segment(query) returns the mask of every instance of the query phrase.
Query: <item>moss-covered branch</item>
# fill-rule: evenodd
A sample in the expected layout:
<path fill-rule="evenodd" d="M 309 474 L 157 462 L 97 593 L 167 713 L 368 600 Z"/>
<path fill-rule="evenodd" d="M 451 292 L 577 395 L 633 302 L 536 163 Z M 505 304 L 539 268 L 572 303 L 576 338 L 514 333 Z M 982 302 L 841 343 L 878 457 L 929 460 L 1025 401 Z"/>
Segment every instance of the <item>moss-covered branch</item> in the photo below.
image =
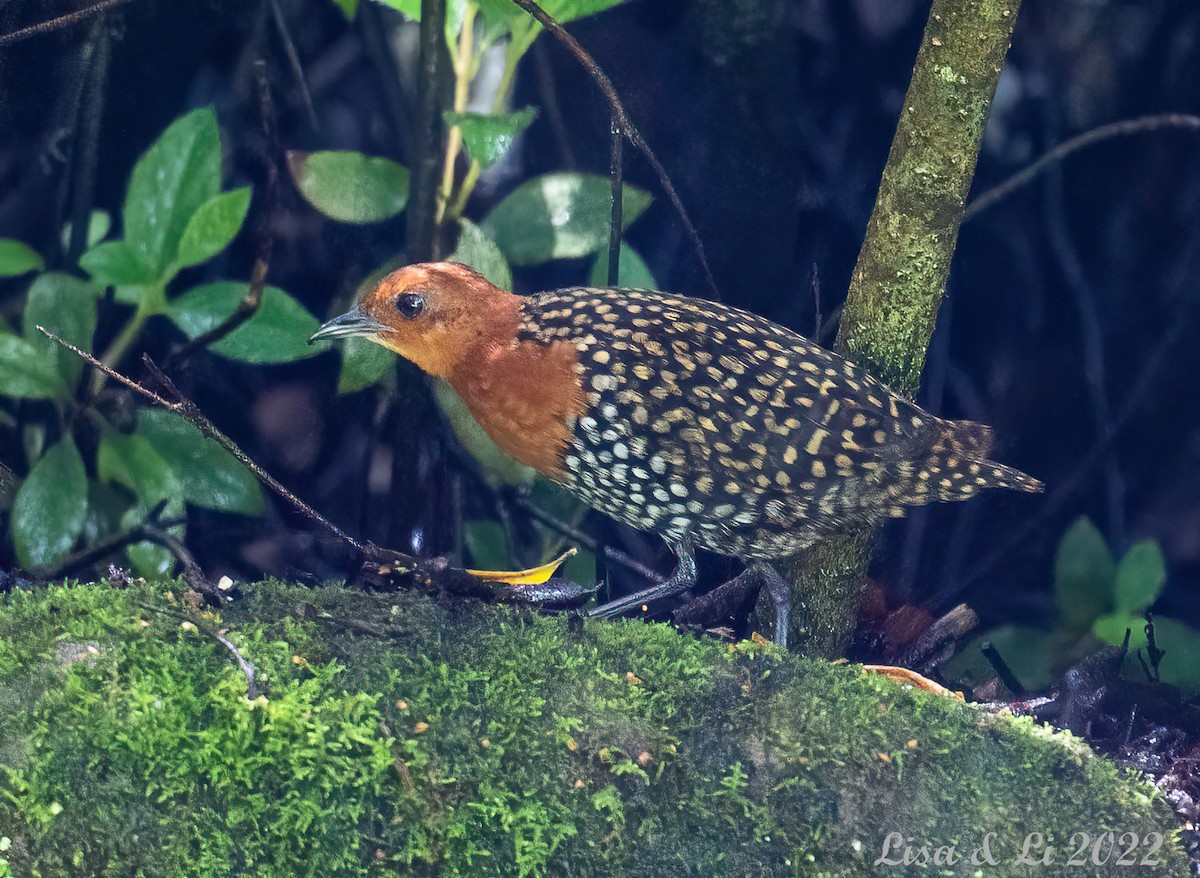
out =
<path fill-rule="evenodd" d="M 1021 0 L 935 0 L 922 43 L 842 315 L 837 344 L 849 357 L 874 372 L 896 390 L 911 395 L 915 393 L 948 275 L 989 109 L 1004 63 Z"/>
<path fill-rule="evenodd" d="M 1088 874 L 1144 878 L 1185 872 L 1170 810 L 1146 782 L 1124 775 L 1077 740 L 1009 717 L 986 715 L 953 699 L 912 691 L 858 668 L 680 635 L 661 624 L 586 622 L 473 602 L 444 607 L 412 593 L 373 595 L 342 589 L 256 585 L 218 616 L 195 617 L 199 626 L 221 633 L 254 668 L 263 696 L 248 699 L 246 677 L 225 646 L 192 625 L 182 588 L 170 584 L 119 591 L 100 585 L 0 596 L 0 834 L 13 842 L 5 853 L 15 875 L 161 878 L 559 875 L 592 876 L 898 876 L 910 871 L 878 860 L 892 831 L 929 846 L 954 845 L 964 859 L 943 875 L 975 875 L 969 856 L 992 832 L 990 876 L 1074 876 L 1059 846 L 1053 867 L 1013 865 L 1029 832 L 1067 841 L 1075 832 L 1163 833 L 1159 865 L 1088 867 Z"/>
<path fill-rule="evenodd" d="M 837 345 L 840 351 L 907 396 L 915 393 L 947 279 L 988 113 L 1005 60 L 1021 0 L 934 0 L 878 193 L 842 313 Z M 799 607 L 790 639 L 811 655 L 840 655 L 852 631 L 863 586 L 870 541 L 864 533 L 831 538 L 781 565 L 781 572 L 793 585 L 793 602 Z M 771 616 L 762 598 L 757 615 L 764 620 Z"/>

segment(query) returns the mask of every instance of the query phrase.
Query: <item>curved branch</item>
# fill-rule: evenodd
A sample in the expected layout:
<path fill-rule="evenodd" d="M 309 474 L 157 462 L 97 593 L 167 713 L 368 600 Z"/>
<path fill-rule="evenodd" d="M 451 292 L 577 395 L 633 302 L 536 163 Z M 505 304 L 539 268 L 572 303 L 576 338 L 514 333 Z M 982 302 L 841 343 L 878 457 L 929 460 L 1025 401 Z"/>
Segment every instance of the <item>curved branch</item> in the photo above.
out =
<path fill-rule="evenodd" d="M 703 245 L 686 209 L 662 165 L 637 128 L 630 119 L 613 84 L 594 59 L 560 24 L 533 0 L 511 0 L 529 14 L 565 45 L 587 71 L 604 95 L 611 108 L 614 123 L 625 137 L 643 156 L 650 165 L 681 220 L 698 258 L 711 292 L 716 299 L 720 301 L 720 293 L 708 263 Z"/>

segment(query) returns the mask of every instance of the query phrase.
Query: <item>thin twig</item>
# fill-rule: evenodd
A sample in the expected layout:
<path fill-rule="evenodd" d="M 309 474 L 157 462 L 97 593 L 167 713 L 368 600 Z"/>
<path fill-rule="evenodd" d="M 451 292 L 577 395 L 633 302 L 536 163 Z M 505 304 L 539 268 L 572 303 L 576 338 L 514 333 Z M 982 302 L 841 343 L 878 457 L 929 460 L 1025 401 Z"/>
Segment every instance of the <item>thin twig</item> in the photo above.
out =
<path fill-rule="evenodd" d="M 1046 521 L 1069 499 L 1094 465 L 1105 456 L 1122 429 L 1137 411 L 1146 393 L 1158 378 L 1158 373 L 1166 359 L 1166 354 L 1191 326 L 1181 313 L 1168 322 L 1168 327 L 1156 349 L 1146 358 L 1134 384 L 1122 407 L 1110 421 L 1108 430 L 1098 438 L 1091 448 L 1064 478 L 1055 480 L 1053 493 L 1047 496 L 1036 514 L 1028 519 L 997 546 L 965 577 L 964 584 L 974 582 L 987 573 L 1015 547 L 1020 545 L 1033 534 L 1042 530 Z"/>
<path fill-rule="evenodd" d="M 552 17 L 533 0 L 511 0 L 530 15 L 565 45 L 587 71 L 604 95 L 611 108 L 614 120 L 630 143 L 639 151 L 650 165 L 681 220 L 698 258 L 713 297 L 720 300 L 720 293 L 708 263 L 702 242 L 679 196 L 660 162 L 639 131 L 630 119 L 611 81 L 588 52 Z"/>
<path fill-rule="evenodd" d="M 538 521 L 579 544 L 593 553 L 602 552 L 607 559 L 651 581 L 657 581 L 663 577 L 651 568 L 618 549 L 606 545 L 602 546 L 598 540 L 566 522 L 555 517 L 524 497 L 516 496 L 514 502 Z"/>
<path fill-rule="evenodd" d="M 610 167 L 611 207 L 607 275 L 607 285 L 614 288 L 619 286 L 620 253 L 623 230 L 623 137 L 618 120 L 614 114 L 610 123 Z"/>
<path fill-rule="evenodd" d="M 299 56 L 291 36 L 281 9 L 277 0 L 269 0 L 269 4 L 274 21 L 290 67 L 297 84 L 312 128 L 315 133 L 320 131 L 319 121 Z"/>
<path fill-rule="evenodd" d="M 183 417 L 199 429 L 202 433 L 215 441 L 244 465 L 265 485 L 313 522 L 367 557 L 374 556 L 369 547 L 352 538 L 322 516 L 288 490 L 248 456 L 230 439 L 213 425 L 192 401 L 181 394 L 170 379 L 147 357 L 145 362 L 166 390 L 176 397 L 171 401 L 152 391 L 98 360 L 89 353 L 65 341 L 39 325 L 35 327 L 49 338 L 68 349 L 111 378 L 151 401 Z"/>
<path fill-rule="evenodd" d="M 964 212 L 963 223 L 968 221 L 1032 181 L 1047 168 L 1079 150 L 1111 138 L 1171 128 L 1200 130 L 1200 116 L 1174 113 L 1144 116 L 1103 125 L 1072 138 L 1053 148 L 1022 170 L 985 192 L 968 205 Z"/>
<path fill-rule="evenodd" d="M 0 48 L 30 37 L 50 32 L 82 22 L 92 16 L 129 2 L 131 0 L 102 0 L 92 6 L 0 36 Z"/>
<path fill-rule="evenodd" d="M 172 617 L 191 625 L 198 631 L 224 646 L 232 655 L 247 682 L 247 698 L 252 699 L 258 698 L 263 692 L 256 682 L 256 673 L 253 664 L 241 654 L 235 645 L 218 631 L 211 630 L 204 624 L 186 614 L 136 601 L 135 605 L 149 612 Z"/>
<path fill-rule="evenodd" d="M 44 576 L 48 580 L 62 578 L 77 570 L 82 570 L 115 553 L 129 546 L 149 539 L 144 529 L 144 521 L 103 541 L 70 556 Z M 173 518 L 166 520 L 157 520 L 157 526 L 162 529 L 169 529 L 186 523 L 186 518 Z"/>
<path fill-rule="evenodd" d="M 982 644 L 980 648 L 982 653 L 992 667 L 1003 684 L 1018 698 L 1024 697 L 1027 691 L 1015 674 L 991 642 L 987 641 Z"/>

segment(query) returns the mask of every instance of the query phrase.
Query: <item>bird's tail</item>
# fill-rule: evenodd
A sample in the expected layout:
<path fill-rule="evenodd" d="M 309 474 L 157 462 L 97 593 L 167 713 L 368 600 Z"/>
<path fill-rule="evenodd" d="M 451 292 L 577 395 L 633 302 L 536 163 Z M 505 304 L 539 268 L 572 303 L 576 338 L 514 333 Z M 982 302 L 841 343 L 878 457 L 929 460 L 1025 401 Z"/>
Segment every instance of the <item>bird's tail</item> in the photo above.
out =
<path fill-rule="evenodd" d="M 965 499 L 986 488 L 1003 488 L 1032 493 L 1040 492 L 1045 488 L 1042 482 L 1014 468 L 997 463 L 988 459 L 993 440 L 991 427 L 971 421 L 942 421 L 943 435 L 935 447 L 931 463 L 937 474 L 931 481 L 940 500 L 954 500 Z"/>

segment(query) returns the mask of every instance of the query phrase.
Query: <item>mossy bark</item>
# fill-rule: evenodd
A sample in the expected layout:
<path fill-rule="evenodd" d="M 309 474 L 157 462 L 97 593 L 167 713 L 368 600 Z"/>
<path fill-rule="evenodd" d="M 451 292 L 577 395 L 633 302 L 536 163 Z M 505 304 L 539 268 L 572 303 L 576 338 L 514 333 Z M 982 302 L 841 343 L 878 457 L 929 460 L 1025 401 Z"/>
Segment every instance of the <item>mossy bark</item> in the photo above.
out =
<path fill-rule="evenodd" d="M 903 394 L 914 396 L 945 287 L 989 109 L 1004 63 L 1021 0 L 934 0 L 874 207 L 844 305 L 837 342 L 838 350 Z M 870 539 L 861 533 L 834 537 L 781 565 L 781 572 L 793 586 L 793 604 L 824 608 L 824 616 L 811 621 L 803 610 L 796 614 L 790 640 L 810 655 L 839 656 L 854 628 L 855 614 L 864 586 Z M 770 619 L 769 602 L 760 597 L 758 619 Z M 816 639 L 804 640 L 811 629 L 820 632 Z"/>
<path fill-rule="evenodd" d="M 755 647 L 681 636 L 665 625 L 585 621 L 472 602 L 443 605 L 414 594 L 371 595 L 338 587 L 315 589 L 268 583 L 251 587 L 217 616 L 195 611 L 172 584 L 117 591 L 103 586 L 58 587 L 0 597 L 0 835 L 12 840 L 5 853 L 14 875 L 163 878 L 542 875 L 605 876 L 892 876 L 911 873 L 894 858 L 880 863 L 890 832 L 913 839 L 914 855 L 946 846 L 962 857 L 936 874 L 978 875 L 969 858 L 987 841 L 995 864 L 981 867 L 985 876 L 1054 878 L 1080 872 L 1065 863 L 1073 833 L 1130 832 L 1164 841 L 1154 866 L 1139 862 L 1088 867 L 1088 875 L 1147 876 L 1185 873 L 1174 816 L 1150 785 L 1096 756 L 1079 740 L 1012 717 L 985 714 L 956 700 L 913 691 L 859 669 Z M 1055 839 L 1052 865 L 1018 865 L 1027 837 L 1038 859 L 1047 852 L 1030 832 Z M 248 667 L 263 694 L 248 698 Z"/>

